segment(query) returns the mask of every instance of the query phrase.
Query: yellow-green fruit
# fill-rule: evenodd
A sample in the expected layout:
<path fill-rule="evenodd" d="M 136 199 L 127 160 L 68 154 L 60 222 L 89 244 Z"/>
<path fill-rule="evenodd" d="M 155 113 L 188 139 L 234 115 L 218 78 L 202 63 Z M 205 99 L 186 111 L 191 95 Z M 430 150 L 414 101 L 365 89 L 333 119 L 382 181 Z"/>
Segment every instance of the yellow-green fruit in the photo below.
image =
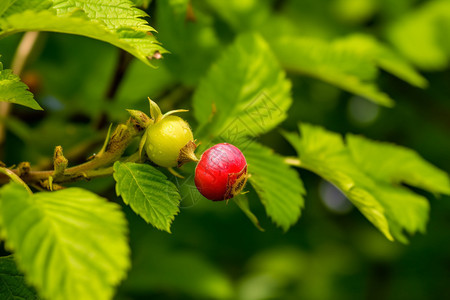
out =
<path fill-rule="evenodd" d="M 168 116 L 150 126 L 146 129 L 146 137 L 145 150 L 149 159 L 158 165 L 164 167 L 173 167 L 177 166 L 177 160 L 181 150 L 188 142 L 193 140 L 193 135 L 188 123 L 179 117 L 175 116 Z"/>

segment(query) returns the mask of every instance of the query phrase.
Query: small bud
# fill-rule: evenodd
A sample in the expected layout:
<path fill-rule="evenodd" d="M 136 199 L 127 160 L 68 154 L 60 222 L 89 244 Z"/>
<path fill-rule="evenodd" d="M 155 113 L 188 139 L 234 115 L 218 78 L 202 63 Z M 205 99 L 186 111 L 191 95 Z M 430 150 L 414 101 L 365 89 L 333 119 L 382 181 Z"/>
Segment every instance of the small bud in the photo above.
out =
<path fill-rule="evenodd" d="M 130 114 L 133 120 L 136 121 L 137 125 L 144 129 L 148 127 L 149 125 L 153 123 L 153 122 L 146 114 L 141 111 L 137 110 L 131 110 L 127 109 L 127 110 Z"/>
<path fill-rule="evenodd" d="M 63 156 L 63 150 L 61 146 L 60 146 L 55 147 L 55 148 L 53 160 L 54 166 L 54 173 L 53 173 L 55 177 L 59 175 L 63 175 L 68 164 L 68 160 Z"/>
<path fill-rule="evenodd" d="M 26 175 L 30 172 L 31 168 L 31 167 L 29 162 L 20 162 L 17 168 L 19 177 L 25 176 Z"/>

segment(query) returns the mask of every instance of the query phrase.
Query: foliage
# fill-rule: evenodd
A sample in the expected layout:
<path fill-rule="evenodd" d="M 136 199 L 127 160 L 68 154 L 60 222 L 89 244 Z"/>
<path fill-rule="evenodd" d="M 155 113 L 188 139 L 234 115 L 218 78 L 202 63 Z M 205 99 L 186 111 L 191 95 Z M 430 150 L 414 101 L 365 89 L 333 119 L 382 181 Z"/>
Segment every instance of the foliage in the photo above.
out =
<path fill-rule="evenodd" d="M 417 231 L 424 232 L 428 215 L 429 205 L 425 198 L 401 186 L 400 183 L 406 183 L 412 186 L 420 187 L 438 193 L 450 194 L 450 180 L 447 174 L 426 162 L 412 150 L 384 143 L 375 142 L 359 136 L 349 134 L 346 138 L 346 146 L 341 136 L 327 131 L 322 128 L 305 124 L 300 125 L 301 138 L 293 134 L 286 134 L 286 138 L 293 144 L 299 154 L 300 166 L 316 173 L 336 185 L 361 212 L 389 239 L 397 239 L 403 242 L 407 241 L 402 231 L 407 230 L 411 235 Z"/>
<path fill-rule="evenodd" d="M 416 70 L 447 71 L 450 46 L 445 38 L 449 28 L 449 1 L 435 0 L 416 6 L 415 1 L 378 1 L 335 0 L 323 11 L 323 1 L 240 1 L 54 0 L 9 0 L 0 2 L 0 50 L 5 67 L 0 63 L 0 106 L 0 140 L 0 184 L 0 230 L 5 256 L 0 258 L 0 299 L 117 299 L 142 298 L 161 293 L 212 299 L 334 298 L 335 277 L 359 270 L 362 252 L 382 271 L 402 247 L 386 240 L 407 243 L 424 237 L 414 237 L 415 232 L 426 233 L 428 220 L 437 214 L 445 220 L 445 210 L 433 207 L 432 196 L 450 195 L 448 152 L 448 106 L 445 77 L 440 73 L 420 73 Z M 228 202 L 208 203 L 193 186 L 194 163 L 176 169 L 158 167 L 140 154 L 146 129 L 155 123 L 148 115 L 146 96 L 156 100 L 162 111 L 193 110 L 184 117 L 193 127 L 197 156 L 214 143 L 229 142 L 240 148 L 246 157 L 250 177 L 243 193 Z M 46 31 L 21 54 L 17 32 Z M 329 194 L 334 202 L 350 209 L 355 206 L 368 222 L 360 222 L 361 215 L 330 207 Z M 296 242 L 295 248 L 268 249 L 272 240 L 278 244 Z M 227 265 L 226 271 L 218 269 L 210 257 Z M 14 66 L 18 59 L 26 66 L 23 71 Z M 240 219 L 247 217 L 261 233 Z M 366 223 L 378 229 L 382 234 L 374 235 Z M 179 245 L 201 251 L 178 251 Z M 428 235 L 438 234 L 431 221 Z M 109 121 L 121 123 L 107 129 Z M 285 234 L 272 233 L 279 226 Z M 259 248 L 264 252 L 250 259 Z M 250 260 L 246 270 L 240 263 Z M 234 210 L 245 213 L 235 217 Z"/>
<path fill-rule="evenodd" d="M 7 256 L 0 258 L 0 276 L 1 280 L 0 289 L 0 294 L 1 298 L 6 300 L 21 299 L 38 299 L 36 293 L 33 289 L 26 285 L 24 277 L 22 273 L 17 270 L 15 262 L 12 256 Z"/>
<path fill-rule="evenodd" d="M 56 0 L 52 1 L 44 0 L 32 0 L 36 3 L 23 0 L 5 2 L 0 10 L 4 12 L 0 16 L 0 37 L 23 31 L 51 31 L 81 35 L 101 40 L 110 43 L 127 51 L 134 55 L 142 61 L 150 65 L 149 61 L 156 52 L 165 52 L 150 32 L 155 30 L 141 18 L 147 16 L 144 12 L 133 7 L 130 1 L 124 0 L 106 1 L 95 1 L 91 4 L 83 1 Z"/>
<path fill-rule="evenodd" d="M 117 183 L 116 188 L 117 195 L 122 197 L 125 203 L 131 206 L 136 213 L 142 216 L 144 220 L 159 229 L 164 230 L 170 233 L 170 226 L 175 216 L 179 211 L 178 207 L 180 196 L 175 186 L 172 182 L 168 181 L 165 175 L 155 168 L 149 165 L 116 162 L 114 165 L 114 177 Z"/>
<path fill-rule="evenodd" d="M 20 78 L 12 73 L 12 70 L 7 69 L 3 69 L 3 66 L 0 62 L 0 99 L 1 101 L 13 103 L 23 105 L 31 108 L 40 110 L 42 109 L 39 105 L 35 100 L 32 93 L 28 91 L 28 87 L 24 83 L 20 81 Z"/>
<path fill-rule="evenodd" d="M 129 250 L 126 240 L 126 221 L 118 206 L 88 191 L 77 188 L 72 188 L 61 191 L 39 193 L 31 195 L 20 185 L 11 183 L 1 188 L 0 217 L 0 222 L 2 230 L 2 237 L 7 241 L 6 246 L 15 252 L 16 257 L 19 267 L 26 272 L 28 280 L 39 289 L 42 296 L 53 299 L 78 299 L 79 297 L 97 299 L 109 299 L 112 295 L 114 286 L 124 278 L 125 272 L 129 266 Z"/>

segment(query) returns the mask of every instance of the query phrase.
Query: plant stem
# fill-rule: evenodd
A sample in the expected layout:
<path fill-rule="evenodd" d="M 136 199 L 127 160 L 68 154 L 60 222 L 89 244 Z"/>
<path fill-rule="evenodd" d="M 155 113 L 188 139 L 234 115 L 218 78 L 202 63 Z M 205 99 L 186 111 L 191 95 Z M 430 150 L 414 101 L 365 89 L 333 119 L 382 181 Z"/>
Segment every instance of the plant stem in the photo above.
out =
<path fill-rule="evenodd" d="M 98 177 L 110 175 L 113 173 L 112 164 L 121 158 L 124 152 L 136 136 L 140 136 L 144 132 L 144 128 L 140 127 L 135 119 L 131 118 L 124 124 L 119 124 L 115 129 L 105 147 L 91 160 L 76 166 L 65 169 L 62 173 L 55 173 L 55 170 L 35 171 L 30 171 L 20 175 L 19 168 L 9 171 L 20 177 L 22 181 L 28 184 L 42 183 L 52 177 L 52 183 L 59 184 L 83 180 L 87 180 Z M 138 152 L 125 159 L 125 161 L 138 161 L 140 157 Z M 0 184 L 10 181 L 7 176 L 0 174 Z"/>
<path fill-rule="evenodd" d="M 0 167 L 0 174 L 3 174 L 9 177 L 12 181 L 21 185 L 24 186 L 29 193 L 32 194 L 32 192 L 26 183 L 14 172 L 8 169 Z"/>
<path fill-rule="evenodd" d="M 112 80 L 106 93 L 105 97 L 108 102 L 112 102 L 116 95 L 122 81 L 133 59 L 133 56 L 124 50 L 120 49 L 119 51 L 119 55 L 117 63 Z M 106 126 L 108 122 L 107 121 L 107 116 L 104 111 L 100 116 L 96 122 L 96 129 L 100 129 Z"/>

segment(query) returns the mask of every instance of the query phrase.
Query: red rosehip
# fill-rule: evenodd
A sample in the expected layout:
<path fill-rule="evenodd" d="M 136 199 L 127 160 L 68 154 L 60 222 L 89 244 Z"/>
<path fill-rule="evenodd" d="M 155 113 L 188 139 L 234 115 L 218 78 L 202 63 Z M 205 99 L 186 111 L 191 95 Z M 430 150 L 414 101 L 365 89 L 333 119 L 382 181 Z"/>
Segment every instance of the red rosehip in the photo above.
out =
<path fill-rule="evenodd" d="M 229 199 L 239 194 L 245 185 L 248 177 L 247 172 L 247 164 L 244 156 L 238 148 L 228 143 L 221 143 L 210 148 L 203 153 L 197 165 L 195 172 L 195 183 L 197 188 L 202 195 L 208 199 L 215 201 L 219 201 Z"/>

